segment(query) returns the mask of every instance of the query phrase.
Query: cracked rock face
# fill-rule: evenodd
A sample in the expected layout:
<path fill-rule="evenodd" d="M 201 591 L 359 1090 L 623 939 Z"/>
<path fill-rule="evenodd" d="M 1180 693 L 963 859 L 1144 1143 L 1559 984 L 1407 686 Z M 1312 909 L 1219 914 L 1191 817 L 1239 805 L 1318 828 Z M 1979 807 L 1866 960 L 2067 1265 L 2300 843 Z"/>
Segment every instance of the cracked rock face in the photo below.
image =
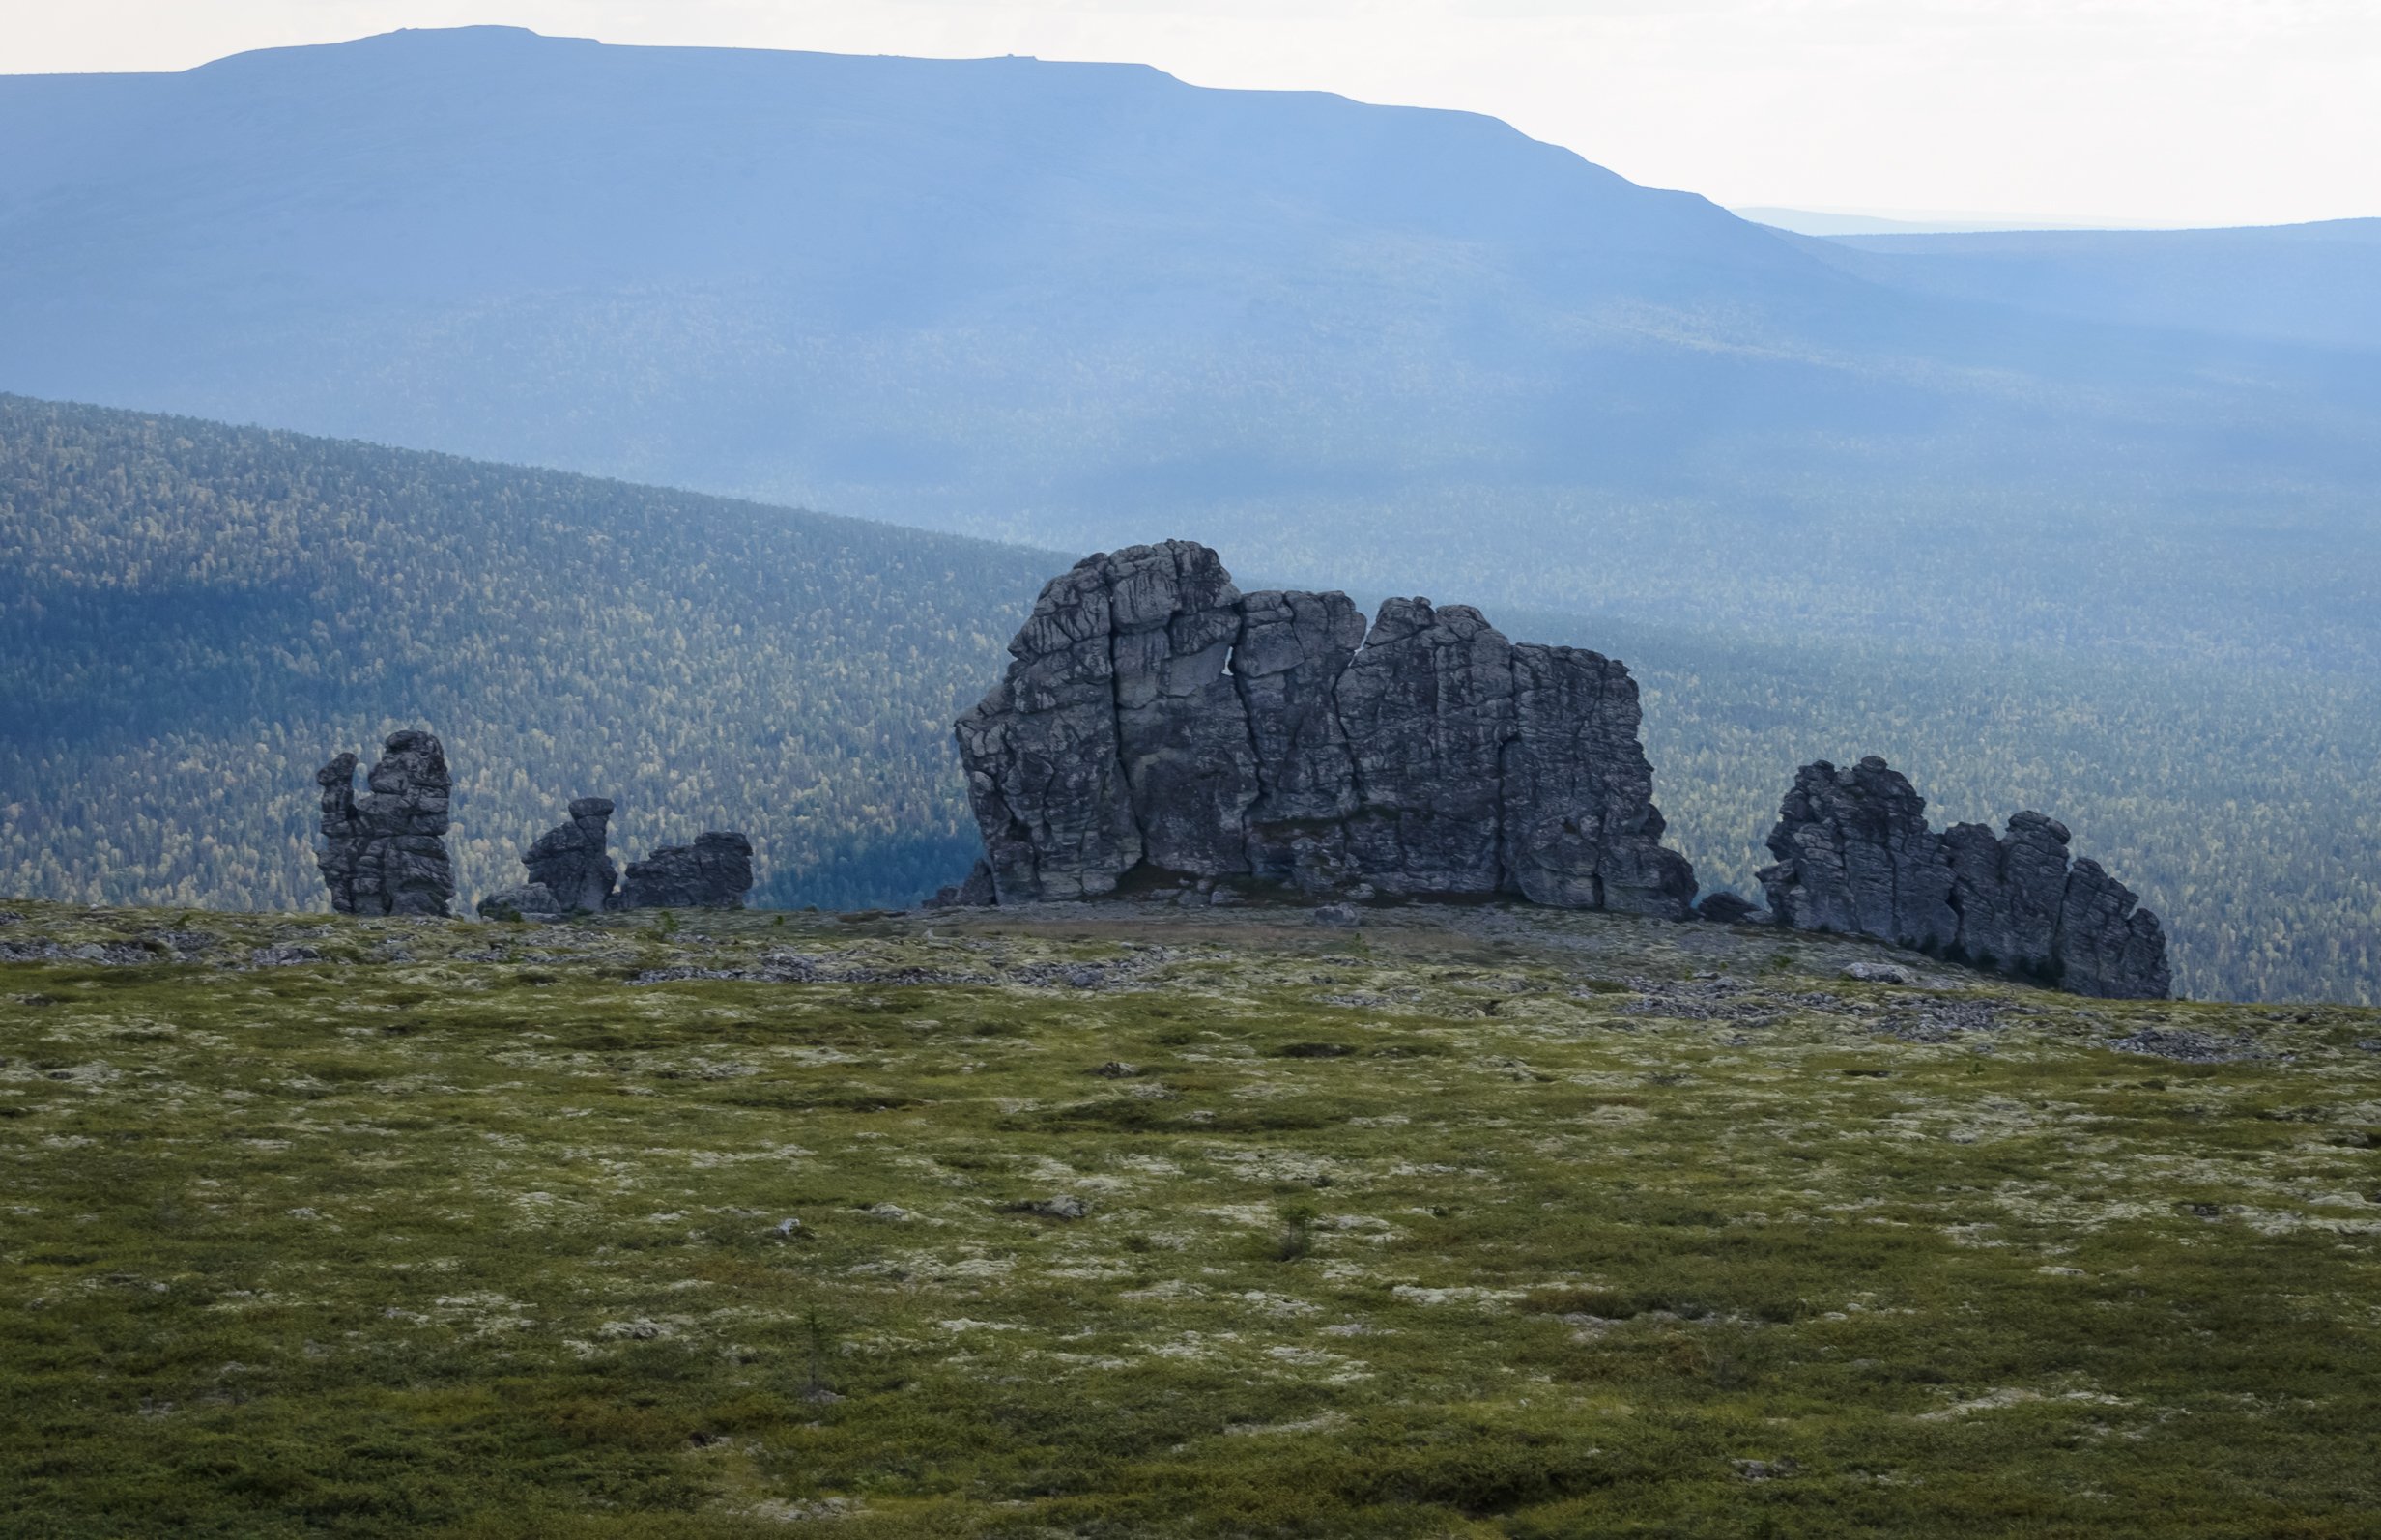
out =
<path fill-rule="evenodd" d="M 1239 592 L 1211 549 L 1179 540 L 1090 557 L 1049 584 L 1013 643 L 1008 674 L 955 728 L 992 883 L 1002 902 L 1097 896 L 1129 879 L 1249 878 L 1316 893 L 1477 898 L 1506 893 L 1551 904 L 1683 917 L 1695 892 L 1691 868 L 1658 842 L 1664 830 L 1640 740 L 1638 692 L 1624 666 L 1590 651 L 1511 643 L 1474 609 L 1405 598 L 1386 602 L 1370 629 L 1343 593 Z"/>
<path fill-rule="evenodd" d="M 2004 836 L 1982 824 L 1962 823 L 1937 836 L 1926 825 L 1923 801 L 1905 778 L 1872 756 L 1846 771 L 1822 760 L 1799 770 L 1767 844 L 1777 863 L 1758 874 L 1780 925 L 1865 935 L 2058 984 L 2072 992 L 2109 998 L 2166 998 L 2172 986 L 2162 926 L 2135 895 L 2090 859 L 2069 862 L 2069 829 L 2030 810 L 2011 816 Z"/>
<path fill-rule="evenodd" d="M 616 905 L 617 869 L 608 854 L 608 821 L 615 805 L 610 799 L 585 796 L 569 803 L 569 820 L 540 836 L 522 858 L 531 885 L 545 889 L 562 912 L 597 912 Z"/>
<path fill-rule="evenodd" d="M 629 863 L 621 892 L 619 908 L 695 908 L 742 909 L 745 894 L 753 885 L 752 845 L 741 833 L 710 831 L 700 834 L 691 846 L 658 846 L 645 860 Z"/>
<path fill-rule="evenodd" d="M 367 793 L 359 799 L 354 788 L 358 756 L 344 752 L 317 772 L 325 847 L 317 858 L 336 912 L 368 915 L 445 916 L 455 891 L 452 870 L 443 838 L 449 828 L 451 781 L 439 738 L 426 731 L 405 730 L 386 738 L 383 753 L 366 777 Z"/>

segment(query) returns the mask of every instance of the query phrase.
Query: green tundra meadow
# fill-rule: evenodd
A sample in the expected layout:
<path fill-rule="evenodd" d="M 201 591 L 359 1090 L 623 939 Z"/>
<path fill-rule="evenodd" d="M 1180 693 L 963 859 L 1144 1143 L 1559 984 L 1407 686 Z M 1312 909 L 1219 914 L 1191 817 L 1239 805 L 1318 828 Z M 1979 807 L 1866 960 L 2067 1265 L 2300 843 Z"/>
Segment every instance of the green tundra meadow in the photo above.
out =
<path fill-rule="evenodd" d="M 2381 1012 L 2362 1009 L 2083 1001 L 1837 938 L 1502 907 L 1385 909 L 1343 930 L 1294 908 L 1107 904 L 961 913 L 617 915 L 555 927 L 21 904 L 0 927 L 0 1530 L 22 1536 L 2362 1536 L 2381 1520 Z M 1908 984 L 1854 982 L 1853 960 L 1901 961 Z"/>

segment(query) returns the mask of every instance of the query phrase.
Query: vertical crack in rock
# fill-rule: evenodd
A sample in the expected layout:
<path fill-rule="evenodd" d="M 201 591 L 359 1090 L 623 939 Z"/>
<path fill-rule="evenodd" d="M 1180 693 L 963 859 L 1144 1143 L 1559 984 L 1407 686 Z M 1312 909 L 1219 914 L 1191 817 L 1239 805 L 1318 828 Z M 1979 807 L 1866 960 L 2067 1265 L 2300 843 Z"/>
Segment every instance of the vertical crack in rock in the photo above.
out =
<path fill-rule="evenodd" d="M 1347 862 L 1342 824 L 1358 808 L 1361 790 L 1334 690 L 1364 641 L 1365 622 L 1345 594 L 1268 591 L 1246 594 L 1231 663 L 1256 760 L 1260 795 L 1248 812 L 1247 848 L 1249 870 L 1260 878 L 1320 892 L 1337 888 Z"/>
<path fill-rule="evenodd" d="M 367 777 L 367 794 L 358 799 L 353 786 L 358 756 L 343 752 L 317 772 L 325 847 L 317 860 L 336 913 L 445 916 L 455 890 L 452 869 L 443 837 L 449 829 L 451 781 L 440 739 L 427 731 L 406 730 L 389 735 Z"/>
<path fill-rule="evenodd" d="M 1962 823 L 1937 836 L 1926 826 L 1923 798 L 1880 758 L 1869 756 L 1848 771 L 1822 760 L 1799 769 L 1767 843 L 1777 862 L 1758 874 L 1779 924 L 1797 928 L 1866 935 L 2059 984 L 2072 992 L 2111 998 L 2166 998 L 2172 984 L 2159 917 L 2091 859 L 2069 862 L 2070 830 L 2036 811 L 2014 813 L 2003 837 L 1982 824 Z"/>
<path fill-rule="evenodd" d="M 1228 662 L 1242 626 L 1241 596 L 1213 552 L 1201 545 L 1173 542 L 1116 553 L 1098 567 L 1110 595 L 1116 735 L 1142 862 L 1157 870 L 1208 878 L 1248 872 L 1245 815 L 1259 794 L 1256 757 Z"/>
<path fill-rule="evenodd" d="M 1047 585 L 1015 642 L 1007 676 L 955 726 L 994 891 L 1007 902 L 1105 894 L 1135 870 L 1155 877 L 1251 878 L 1312 892 L 1481 898 L 1515 890 L 1535 901 L 1684 917 L 1695 889 L 1690 867 L 1658 843 L 1665 825 L 1652 806 L 1635 687 L 1621 664 L 1572 648 L 1516 648 L 1472 607 L 1389 600 L 1368 631 L 1345 594 L 1270 591 L 1241 596 L 1212 550 L 1188 541 L 1094 556 Z"/>
<path fill-rule="evenodd" d="M 1694 873 L 1683 857 L 1658 844 L 1667 825 L 1652 800 L 1652 769 L 1640 741 L 1642 709 L 1636 685 L 1623 665 L 1590 650 L 1526 644 L 1513 648 L 1517 731 L 1506 756 L 1505 864 L 1508 884 L 1534 902 L 1678 917 L 1695 897 Z"/>
<path fill-rule="evenodd" d="M 1423 599 L 1392 599 L 1384 603 L 1371 634 L 1335 687 L 1365 793 L 1346 829 L 1349 864 L 1382 891 L 1392 895 L 1486 897 L 1500 890 L 1502 873 L 1499 845 L 1502 752 L 1516 732 L 1509 642 L 1468 605 L 1435 609 Z"/>

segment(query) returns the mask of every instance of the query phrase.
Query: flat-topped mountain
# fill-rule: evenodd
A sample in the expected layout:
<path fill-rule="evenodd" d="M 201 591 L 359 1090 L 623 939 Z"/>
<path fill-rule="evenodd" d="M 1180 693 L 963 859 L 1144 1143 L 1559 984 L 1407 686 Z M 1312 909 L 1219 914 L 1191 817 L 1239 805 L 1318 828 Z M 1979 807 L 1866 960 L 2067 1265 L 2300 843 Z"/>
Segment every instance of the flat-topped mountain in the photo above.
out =
<path fill-rule="evenodd" d="M 2277 555 L 2202 511 L 2213 499 L 2368 550 L 2357 494 L 2381 473 L 2381 371 L 2324 349 L 2204 334 L 2118 310 L 2055 317 L 1884 281 L 1685 192 L 1654 190 L 1485 116 L 1365 104 L 1323 93 L 1201 90 L 1141 66 L 630 47 L 477 27 L 245 54 L 175 74 L 0 79 L 0 389 L 208 415 L 755 497 L 1083 551 L 1180 528 L 1280 578 L 1410 592 L 1424 574 L 1485 604 L 1752 615 L 1781 627 L 1973 628 L 2021 645 L 2061 622 L 2135 646 L 2145 634 L 2297 635 L 2329 613 L 2282 572 L 2233 590 Z M 1990 549 L 2000 597 L 1977 605 L 1971 553 Z M 2067 575 L 2101 578 L 2091 606 L 2075 605 Z"/>

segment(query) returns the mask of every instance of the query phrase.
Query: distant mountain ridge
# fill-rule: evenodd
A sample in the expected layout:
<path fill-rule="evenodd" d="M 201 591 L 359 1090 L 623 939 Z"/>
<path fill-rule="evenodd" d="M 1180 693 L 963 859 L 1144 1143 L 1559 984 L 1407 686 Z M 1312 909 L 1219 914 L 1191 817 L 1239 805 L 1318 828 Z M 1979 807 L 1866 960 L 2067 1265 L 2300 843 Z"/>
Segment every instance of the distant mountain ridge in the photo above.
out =
<path fill-rule="evenodd" d="M 2034 644 L 2051 610 L 2092 644 L 2166 646 L 2170 623 L 2199 643 L 2342 657 L 2328 607 L 2288 608 L 2228 532 L 2242 505 L 2345 543 L 2351 568 L 2370 557 L 2365 491 L 2381 478 L 2381 370 L 2331 349 L 2035 312 L 1907 280 L 1882 256 L 1752 226 L 1692 194 L 1649 190 L 1483 116 L 1363 104 L 1324 94 L 1202 91 L 1143 67 L 620 47 L 476 27 L 242 55 L 171 76 L 0 77 L 0 388 L 244 420 L 723 492 L 1076 550 L 1126 543 L 1156 527 L 1227 546 L 1269 574 L 1405 591 L 1444 575 L 1482 600 L 1625 613 L 1738 614 L 1776 631 L 1975 632 L 1997 644 Z M 1919 528 L 1990 544 L 2022 590 L 1978 607 L 1969 562 L 1908 535 Z M 2147 602 L 2178 570 L 2194 574 L 2185 602 Z"/>
<path fill-rule="evenodd" d="M 1916 293 L 2009 305 L 2040 313 L 2257 339 L 2332 350 L 2381 352 L 2381 216 L 2277 226 L 2150 231 L 2053 230 L 1925 234 L 1850 233 L 1828 237 L 1821 254 L 1858 276 Z"/>

